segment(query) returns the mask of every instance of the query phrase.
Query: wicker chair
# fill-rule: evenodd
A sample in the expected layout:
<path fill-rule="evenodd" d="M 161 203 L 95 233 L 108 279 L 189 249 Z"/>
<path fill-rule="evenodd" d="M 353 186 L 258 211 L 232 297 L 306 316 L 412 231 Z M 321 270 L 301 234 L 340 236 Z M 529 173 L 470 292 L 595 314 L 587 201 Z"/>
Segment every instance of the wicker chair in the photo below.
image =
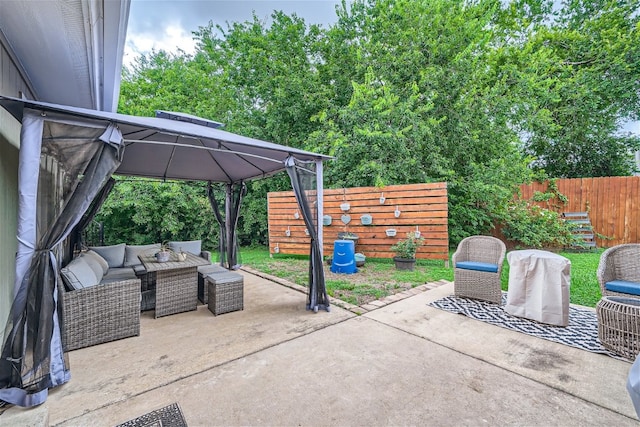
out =
<path fill-rule="evenodd" d="M 598 280 L 601 290 L 602 296 L 619 296 L 640 298 L 640 295 L 622 292 L 625 288 L 636 289 L 640 292 L 640 244 L 622 244 L 608 249 L 601 254 L 597 275 Z M 618 286 L 612 286 L 606 284 L 614 281 L 618 281 Z M 613 287 L 618 290 L 606 289 L 609 287 Z"/>
<path fill-rule="evenodd" d="M 483 300 L 499 304 L 501 303 L 501 278 L 502 266 L 505 256 L 506 248 L 503 242 L 496 238 L 488 236 L 471 236 L 462 240 L 452 258 L 454 269 L 454 292 L 456 296 Z"/>
<path fill-rule="evenodd" d="M 132 279 L 102 284 L 88 288 L 69 291 L 65 290 L 61 282 L 59 286 L 59 299 L 62 307 L 61 320 L 63 347 L 64 352 L 95 345 L 128 337 L 140 335 L 140 313 L 141 285 L 140 280 Z"/>

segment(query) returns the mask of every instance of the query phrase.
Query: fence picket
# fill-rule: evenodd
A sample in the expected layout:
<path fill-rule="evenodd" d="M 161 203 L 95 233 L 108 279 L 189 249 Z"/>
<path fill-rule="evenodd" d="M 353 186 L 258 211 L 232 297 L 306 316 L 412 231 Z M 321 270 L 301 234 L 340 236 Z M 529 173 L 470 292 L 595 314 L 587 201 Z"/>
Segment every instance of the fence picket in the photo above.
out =
<path fill-rule="evenodd" d="M 610 177 L 559 179 L 556 181 L 559 191 L 568 198 L 568 203 L 564 205 L 560 203 L 550 204 L 540 202 L 536 204 L 542 207 L 548 207 L 560 213 L 565 212 L 588 212 L 595 232 L 610 239 L 596 237 L 596 242 L 599 247 L 609 247 L 626 243 L 638 243 L 640 234 L 640 222 L 638 218 L 640 204 L 638 200 L 640 196 L 640 176 L 630 177 Z M 530 198 L 534 191 L 545 191 L 548 183 L 533 183 L 531 184 L 523 184 L 520 188 L 523 198 Z"/>

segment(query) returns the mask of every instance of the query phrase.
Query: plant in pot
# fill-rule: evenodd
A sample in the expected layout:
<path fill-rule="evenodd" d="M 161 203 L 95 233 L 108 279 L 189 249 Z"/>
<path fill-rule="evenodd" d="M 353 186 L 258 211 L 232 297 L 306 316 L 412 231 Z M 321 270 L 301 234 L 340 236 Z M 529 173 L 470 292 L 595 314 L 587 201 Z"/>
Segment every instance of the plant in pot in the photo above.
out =
<path fill-rule="evenodd" d="M 168 242 L 163 242 L 160 249 L 155 255 L 157 261 L 160 262 L 165 262 L 169 261 L 171 255 L 171 251 L 169 248 Z"/>
<path fill-rule="evenodd" d="M 396 255 L 393 259 L 397 270 L 407 270 L 412 271 L 415 267 L 417 249 L 424 244 L 424 237 L 416 237 L 415 232 L 408 232 L 406 238 L 395 243 L 390 249 L 395 252 Z"/>
<path fill-rule="evenodd" d="M 353 240 L 354 244 L 358 242 L 359 237 L 354 233 L 346 231 L 342 232 L 338 232 L 338 239 L 341 240 Z"/>

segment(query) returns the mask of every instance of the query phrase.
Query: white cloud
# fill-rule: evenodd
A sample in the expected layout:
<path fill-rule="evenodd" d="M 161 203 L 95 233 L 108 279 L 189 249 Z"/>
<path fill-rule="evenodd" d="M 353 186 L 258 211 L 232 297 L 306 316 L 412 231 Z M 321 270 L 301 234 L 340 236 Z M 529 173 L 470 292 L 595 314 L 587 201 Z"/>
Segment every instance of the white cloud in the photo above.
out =
<path fill-rule="evenodd" d="M 281 10 L 288 14 L 294 13 L 309 23 L 327 25 L 336 21 L 335 7 L 341 0 L 173 0 L 169 1 L 151 0 L 132 0 L 123 62 L 126 66 L 131 64 L 138 55 L 149 53 L 153 49 L 175 53 L 179 48 L 190 54 L 194 53 L 195 47 L 191 32 L 198 30 L 198 26 L 206 26 L 210 21 L 226 28 L 226 22 L 240 22 L 252 20 L 253 12 L 260 19 L 267 21 L 274 10 Z"/>
<path fill-rule="evenodd" d="M 143 54 L 147 54 L 153 50 L 157 51 L 162 50 L 172 53 L 176 53 L 181 50 L 189 54 L 194 54 L 196 44 L 190 32 L 185 29 L 178 23 L 173 23 L 165 26 L 162 31 L 148 32 L 129 32 L 127 36 L 127 40 L 125 45 L 123 62 L 127 67 L 133 63 L 135 58 Z"/>

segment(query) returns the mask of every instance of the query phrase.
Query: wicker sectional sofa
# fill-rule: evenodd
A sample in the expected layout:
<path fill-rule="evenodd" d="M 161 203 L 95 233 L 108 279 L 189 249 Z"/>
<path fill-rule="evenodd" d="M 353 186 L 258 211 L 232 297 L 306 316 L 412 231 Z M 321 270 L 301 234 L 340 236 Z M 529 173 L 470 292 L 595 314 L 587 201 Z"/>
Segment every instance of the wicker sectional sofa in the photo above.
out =
<path fill-rule="evenodd" d="M 73 350 L 140 334 L 141 280 L 137 277 L 135 269 L 131 266 L 123 267 L 124 261 L 117 262 L 112 255 L 121 250 L 124 255 L 125 244 L 117 248 L 110 247 L 105 257 L 98 247 L 82 253 L 61 270 L 61 275 L 64 286 L 59 286 L 59 296 L 62 308 L 62 324 L 63 348 L 67 351 Z"/>
<path fill-rule="evenodd" d="M 117 245 L 90 247 L 88 251 L 83 251 L 60 271 L 63 285 L 58 287 L 62 321 L 63 349 L 68 351 L 129 337 L 140 335 L 140 310 L 153 309 L 155 282 L 153 274 L 147 274 L 138 258 L 140 254 L 156 253 L 160 248 L 161 244 L 141 245 L 129 245 L 122 243 Z M 175 250 L 197 251 L 197 255 L 210 260 L 210 252 L 200 251 L 200 241 L 187 242 L 170 242 L 169 247 Z"/>

